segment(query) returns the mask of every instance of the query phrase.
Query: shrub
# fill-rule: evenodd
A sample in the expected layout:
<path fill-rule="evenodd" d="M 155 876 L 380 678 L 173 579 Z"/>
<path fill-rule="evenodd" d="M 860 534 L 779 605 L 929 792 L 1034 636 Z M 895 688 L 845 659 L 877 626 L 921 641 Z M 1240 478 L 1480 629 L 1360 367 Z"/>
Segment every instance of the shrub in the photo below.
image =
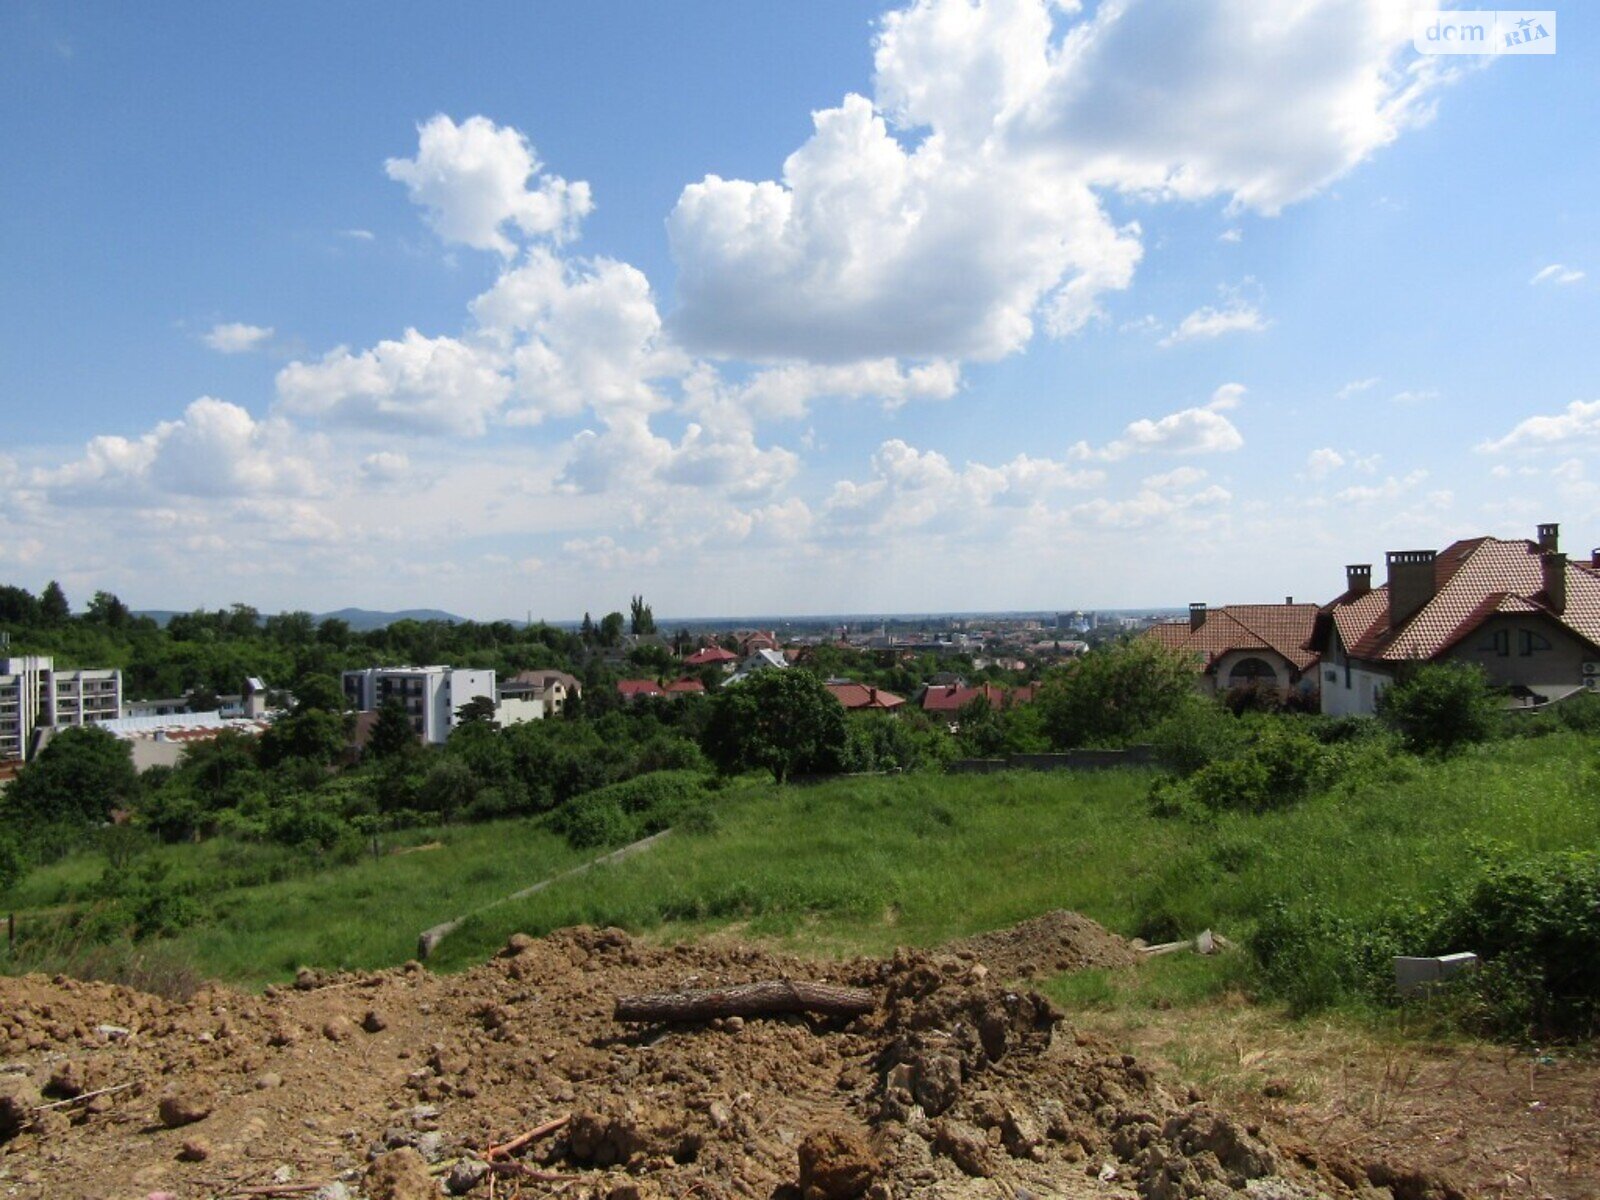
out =
<path fill-rule="evenodd" d="M 1515 863 L 1496 863 L 1452 897 L 1433 940 L 1440 948 L 1473 950 L 1483 957 L 1487 965 L 1478 984 L 1482 1018 L 1494 1032 L 1514 1036 L 1590 1037 L 1600 1030 L 1600 853 L 1561 853 Z"/>
<path fill-rule="evenodd" d="M 682 820 L 703 824 L 697 811 L 708 807 L 704 777 L 693 771 L 665 771 L 641 776 L 582 794 L 567 802 L 553 814 L 552 824 L 576 849 L 626 843 L 666 828 Z"/>
<path fill-rule="evenodd" d="M 1279 721 L 1262 724 L 1252 744 L 1232 757 L 1216 758 L 1194 772 L 1185 782 L 1154 787 L 1151 794 L 1153 811 L 1162 816 L 1203 816 L 1226 811 L 1259 813 L 1286 808 L 1302 801 L 1321 780 L 1329 755 L 1314 738 Z"/>
<path fill-rule="evenodd" d="M 1178 711 L 1194 692 L 1195 673 L 1188 661 L 1146 636 L 1093 651 L 1046 681 L 1037 698 L 1044 731 L 1057 748 L 1124 745 L 1147 732 Z"/>
<path fill-rule="evenodd" d="M 1447 754 L 1467 744 L 1484 741 L 1493 736 L 1501 722 L 1501 707 L 1489 689 L 1486 674 L 1474 664 L 1437 663 L 1420 666 L 1413 674 L 1384 693 L 1379 703 L 1379 718 L 1398 732 L 1408 748 L 1415 752 Z"/>
<path fill-rule="evenodd" d="M 1247 739 L 1247 727 L 1216 701 L 1197 695 L 1186 698 L 1180 709 L 1155 726 L 1149 737 L 1160 763 L 1182 776 L 1188 776 L 1215 761 L 1231 757 L 1240 752 Z"/>

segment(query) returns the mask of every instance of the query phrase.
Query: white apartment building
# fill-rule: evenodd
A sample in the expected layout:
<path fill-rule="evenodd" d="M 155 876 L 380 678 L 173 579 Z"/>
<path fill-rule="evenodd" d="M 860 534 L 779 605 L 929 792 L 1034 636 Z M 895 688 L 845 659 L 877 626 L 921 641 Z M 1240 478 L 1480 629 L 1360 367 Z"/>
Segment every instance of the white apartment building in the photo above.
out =
<path fill-rule="evenodd" d="M 376 668 L 343 672 L 342 681 L 345 697 L 356 711 L 375 711 L 391 700 L 397 700 L 404 706 L 419 737 L 426 743 L 442 744 L 457 723 L 456 709 L 481 696 L 495 702 L 497 698 L 495 673 L 485 669 L 456 669 L 446 666 Z"/>
<path fill-rule="evenodd" d="M 60 728 L 105 722 L 121 716 L 122 684 L 119 669 L 56 670 L 50 656 L 26 656 L 0 659 L 0 760 L 26 760 L 31 754 L 35 732 L 42 728 Z"/>

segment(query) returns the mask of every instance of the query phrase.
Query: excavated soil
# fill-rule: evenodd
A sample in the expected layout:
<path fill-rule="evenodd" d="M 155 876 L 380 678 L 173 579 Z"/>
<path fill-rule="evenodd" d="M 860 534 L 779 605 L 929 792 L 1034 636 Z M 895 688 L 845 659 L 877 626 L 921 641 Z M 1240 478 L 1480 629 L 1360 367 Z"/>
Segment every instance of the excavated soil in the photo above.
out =
<path fill-rule="evenodd" d="M 305 1196 L 411 1200 L 451 1193 L 479 1197 L 772 1197 L 787 1200 L 928 1197 L 1139 1197 L 1168 1200 L 1247 1194 L 1269 1200 L 1352 1194 L 1351 1186 L 1310 1169 L 1192 1091 L 1161 1086 L 1140 1063 L 1071 1028 L 1045 996 L 1001 984 L 1009 969 L 985 965 L 969 942 L 956 955 L 901 952 L 891 959 L 815 964 L 742 947 L 647 947 L 619 931 L 573 928 L 539 940 L 517 935 L 493 961 L 457 976 L 435 976 L 418 965 L 360 976 L 302 978 L 259 997 L 215 987 L 179 1004 L 114 986 L 32 976 L 0 983 L 0 1196 L 150 1198 Z M 846 1022 L 796 1017 L 640 1029 L 611 1020 L 617 994 L 704 988 L 776 977 L 871 988 L 880 1005 L 872 1014 Z M 485 1165 L 488 1148 L 565 1116 L 561 1125 Z M 1060 916 L 1028 935 L 1060 941 Z"/>
<path fill-rule="evenodd" d="M 1129 942 L 1088 918 L 1068 910 L 1055 910 L 1016 925 L 949 943 L 947 952 L 972 955 L 1003 979 L 1034 979 L 1087 968 L 1115 968 L 1133 965 L 1140 958 Z"/>

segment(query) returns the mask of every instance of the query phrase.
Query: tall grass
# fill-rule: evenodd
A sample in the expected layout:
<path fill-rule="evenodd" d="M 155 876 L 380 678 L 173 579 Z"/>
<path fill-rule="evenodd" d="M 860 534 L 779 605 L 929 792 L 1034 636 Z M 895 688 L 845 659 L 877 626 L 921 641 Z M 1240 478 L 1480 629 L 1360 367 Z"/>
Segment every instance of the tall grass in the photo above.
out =
<path fill-rule="evenodd" d="M 1164 940 L 1210 927 L 1243 941 L 1273 904 L 1303 905 L 1358 920 L 1397 902 L 1427 904 L 1492 858 L 1600 846 L 1600 783 L 1595 738 L 1564 733 L 1474 748 L 1446 761 L 1419 760 L 1375 745 L 1349 753 L 1334 783 L 1289 809 L 1259 813 L 1226 812 L 1207 822 L 1154 816 L 1146 795 L 1156 775 L 1147 771 L 844 779 L 813 786 L 738 785 L 715 795 L 716 818 L 697 833 L 682 830 L 642 856 L 557 883 L 537 895 L 483 912 L 443 944 L 436 964 L 447 969 L 479 961 L 515 930 L 538 933 L 574 923 L 613 924 L 663 937 L 704 936 L 728 930 L 822 953 L 880 953 L 898 944 L 927 944 L 1008 924 L 1056 907 L 1074 908 L 1125 934 Z M 300 965 L 367 968 L 404 961 L 423 928 L 474 909 L 589 858 L 536 822 L 514 821 L 436 831 L 443 847 L 227 886 L 275 868 L 269 851 L 221 844 L 162 848 L 177 875 L 215 879 L 211 920 L 161 944 L 205 973 L 252 985 L 283 978 Z M 64 861 L 28 880 L 20 894 L 43 906 L 69 899 L 99 870 L 91 857 Z"/>

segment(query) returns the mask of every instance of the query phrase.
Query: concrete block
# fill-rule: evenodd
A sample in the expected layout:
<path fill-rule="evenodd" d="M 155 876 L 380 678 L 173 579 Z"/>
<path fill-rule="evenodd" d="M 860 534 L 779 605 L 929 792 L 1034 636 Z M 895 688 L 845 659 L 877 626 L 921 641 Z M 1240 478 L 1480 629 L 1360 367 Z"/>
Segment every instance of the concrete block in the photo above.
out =
<path fill-rule="evenodd" d="M 1403 999 L 1425 994 L 1463 971 L 1474 970 L 1479 966 L 1479 956 L 1469 951 L 1434 957 L 1413 957 L 1395 956 L 1393 960 L 1396 990 Z"/>

